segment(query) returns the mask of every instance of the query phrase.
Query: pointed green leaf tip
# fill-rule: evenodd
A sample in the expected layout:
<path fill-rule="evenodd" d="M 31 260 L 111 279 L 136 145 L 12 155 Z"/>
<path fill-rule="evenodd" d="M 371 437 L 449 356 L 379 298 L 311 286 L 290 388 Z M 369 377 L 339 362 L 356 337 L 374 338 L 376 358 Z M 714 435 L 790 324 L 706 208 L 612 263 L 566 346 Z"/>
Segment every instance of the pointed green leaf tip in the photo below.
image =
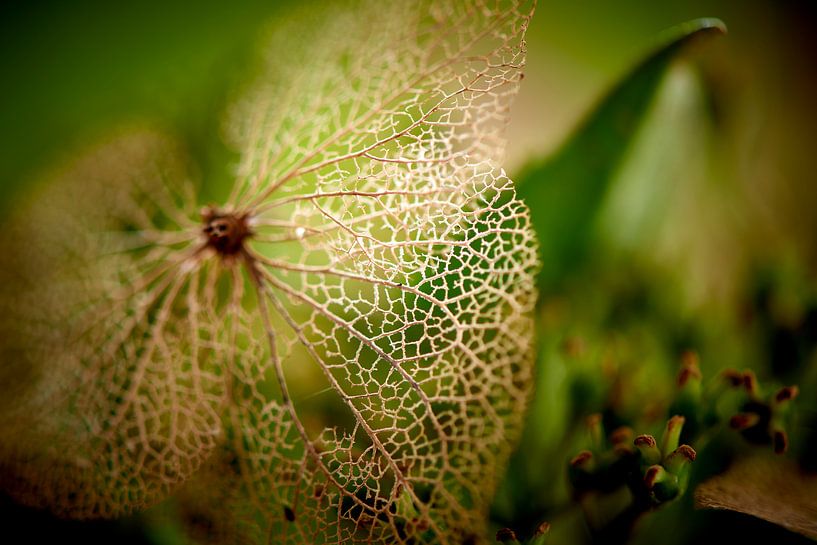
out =
<path fill-rule="evenodd" d="M 688 44 L 704 36 L 726 34 L 725 24 L 718 19 L 706 18 L 687 22 L 662 33 L 659 47 L 614 86 L 563 144 L 557 152 L 542 162 L 529 165 L 517 178 L 519 195 L 525 199 L 531 211 L 534 226 L 539 237 L 543 263 L 539 280 L 544 293 L 565 274 L 580 263 L 587 252 L 592 231 L 593 219 L 621 160 L 637 132 L 668 67 L 686 48 Z"/>

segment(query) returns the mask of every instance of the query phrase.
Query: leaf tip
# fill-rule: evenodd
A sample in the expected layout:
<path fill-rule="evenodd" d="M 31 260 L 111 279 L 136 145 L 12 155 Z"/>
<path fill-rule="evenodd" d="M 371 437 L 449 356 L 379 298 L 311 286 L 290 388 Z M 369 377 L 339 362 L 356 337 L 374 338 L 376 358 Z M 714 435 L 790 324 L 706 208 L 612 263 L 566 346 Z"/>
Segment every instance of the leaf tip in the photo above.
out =
<path fill-rule="evenodd" d="M 705 17 L 692 20 L 688 23 L 689 27 L 695 31 L 705 31 L 724 35 L 728 34 L 728 27 L 721 19 L 714 17 Z"/>

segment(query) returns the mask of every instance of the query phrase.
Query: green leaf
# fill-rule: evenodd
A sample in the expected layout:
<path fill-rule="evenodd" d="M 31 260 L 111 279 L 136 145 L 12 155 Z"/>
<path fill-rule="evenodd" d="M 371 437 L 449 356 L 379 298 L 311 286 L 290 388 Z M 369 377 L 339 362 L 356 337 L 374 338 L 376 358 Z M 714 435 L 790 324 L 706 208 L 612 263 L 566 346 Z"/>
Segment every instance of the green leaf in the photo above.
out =
<path fill-rule="evenodd" d="M 718 19 L 698 19 L 678 26 L 668 32 L 666 42 L 641 62 L 636 68 L 614 86 L 554 155 L 539 163 L 528 166 L 517 178 L 518 191 L 530 207 L 534 226 L 539 237 L 543 265 L 539 280 L 545 291 L 556 283 L 565 273 L 581 263 L 588 250 L 595 214 L 603 202 L 607 189 L 642 122 L 668 68 L 689 43 L 705 36 L 726 33 L 726 26 Z"/>

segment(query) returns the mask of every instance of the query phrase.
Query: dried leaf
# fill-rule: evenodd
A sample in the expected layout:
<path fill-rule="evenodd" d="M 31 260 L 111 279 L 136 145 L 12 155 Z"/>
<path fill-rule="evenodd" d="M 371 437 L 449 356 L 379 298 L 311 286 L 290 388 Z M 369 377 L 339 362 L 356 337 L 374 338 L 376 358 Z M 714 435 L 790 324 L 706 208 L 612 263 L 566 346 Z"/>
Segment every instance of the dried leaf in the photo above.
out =
<path fill-rule="evenodd" d="M 215 287 L 202 280 L 220 274 L 218 263 L 202 263 L 200 267 L 183 266 L 200 244 L 197 230 L 188 218 L 194 215 L 195 197 L 174 180 L 185 180 L 169 141 L 146 134 L 121 138 L 80 160 L 73 168 L 17 206 L 2 228 L 0 281 L 0 351 L 3 363 L 2 448 L 5 479 L 15 479 L 31 503 L 51 505 L 60 514 L 83 516 L 113 516 L 133 507 L 154 502 L 195 471 L 222 434 L 219 411 L 225 397 L 223 379 L 215 374 L 227 339 L 207 339 L 198 322 L 207 319 L 209 332 L 231 319 L 215 301 Z"/>
<path fill-rule="evenodd" d="M 229 133 L 243 155 L 234 191 L 224 206 L 197 214 L 198 186 L 187 181 L 177 150 L 149 131 L 119 138 L 73 166 L 16 209 L 3 226 L 0 300 L 4 389 L 0 423 L 3 485 L 26 502 L 47 505 L 70 517 L 114 516 L 151 505 L 174 492 L 196 541 L 233 542 L 453 542 L 482 538 L 488 501 L 519 430 L 530 387 L 531 309 L 535 300 L 536 247 L 527 211 L 496 162 L 501 157 L 507 110 L 521 76 L 525 30 L 532 7 L 523 1 L 434 3 L 366 2 L 295 16 L 270 38 L 268 69 L 232 114 Z"/>
<path fill-rule="evenodd" d="M 730 510 L 754 516 L 781 526 L 789 530 L 817 540 L 817 475 L 803 473 L 793 462 L 781 458 L 757 457 L 739 461 L 725 472 L 710 479 L 699 486 L 695 493 L 696 505 L 701 508 Z"/>

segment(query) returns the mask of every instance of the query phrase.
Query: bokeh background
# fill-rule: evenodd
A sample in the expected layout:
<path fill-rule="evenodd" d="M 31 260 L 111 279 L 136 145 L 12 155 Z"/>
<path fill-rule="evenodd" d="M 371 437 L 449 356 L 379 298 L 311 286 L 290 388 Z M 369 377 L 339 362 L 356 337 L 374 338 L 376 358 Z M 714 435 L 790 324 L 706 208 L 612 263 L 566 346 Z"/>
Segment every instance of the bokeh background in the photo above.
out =
<path fill-rule="evenodd" d="M 682 350 L 698 350 L 705 375 L 727 367 L 750 367 L 774 383 L 801 382 L 801 413 L 792 455 L 806 461 L 816 455 L 817 371 L 814 350 L 817 312 L 817 4 L 809 1 L 541 1 L 528 35 L 528 69 L 509 129 L 507 168 L 513 178 L 554 152 L 608 90 L 657 44 L 668 27 L 702 16 L 717 16 L 728 25 L 729 34 L 692 48 L 667 74 L 645 120 L 586 221 L 593 224 L 588 255 L 543 285 L 539 390 L 522 450 L 523 466 L 539 467 L 538 476 L 510 474 L 493 513 L 498 523 L 530 524 L 533 519 L 518 506 L 529 502 L 548 518 L 560 520 L 559 506 L 567 496 L 563 459 L 581 442 L 570 432 L 589 411 L 609 410 L 614 381 L 622 414 L 646 413 L 639 392 L 667 393 Z M 0 13 L 0 210 L 13 205 L 13 194 L 26 191 L 49 166 L 65 161 L 114 129 L 148 123 L 176 137 L 188 151 L 201 178 L 214 188 L 228 185 L 236 157 L 220 141 L 224 109 L 252 77 L 264 28 L 288 8 L 285 2 L 248 1 L 231 3 L 146 0 L 141 2 L 3 2 Z M 35 543 L 70 535 L 87 543 L 142 543 L 157 537 L 138 520 L 86 524 L 54 520 L 48 514 L 25 510 L 3 497 L 0 508 L 4 536 L 21 530 Z M 644 543 L 667 528 L 685 527 L 672 538 L 677 542 L 715 539 L 709 529 L 718 525 L 735 528 L 729 538 L 764 535 L 783 543 L 801 538 L 741 515 L 694 515 L 679 507 L 640 532 Z M 580 339 L 593 355 L 615 353 L 614 372 L 600 355 L 572 363 L 560 350 L 566 339 Z M 548 489 L 531 500 L 531 488 L 514 488 L 515 477 Z"/>
<path fill-rule="evenodd" d="M 707 139 L 718 190 L 734 202 L 729 210 L 719 209 L 710 230 L 710 242 L 735 246 L 731 232 L 751 226 L 753 242 L 740 232 L 741 241 L 771 251 L 795 251 L 813 265 L 817 259 L 817 246 L 810 243 L 817 226 L 817 190 L 812 182 L 817 111 L 813 104 L 817 82 L 815 3 L 808 1 L 675 1 L 656 3 L 627 0 L 613 3 L 599 1 L 541 2 L 529 33 L 528 75 L 513 113 L 507 168 L 513 174 L 531 160 L 553 151 L 601 95 L 657 42 L 666 28 L 697 17 L 716 16 L 728 23 L 729 37 L 707 47 L 698 65 L 706 76 L 707 119 L 685 119 L 692 126 L 684 136 L 694 140 Z M 287 2 L 246 1 L 233 3 L 203 2 L 194 8 L 183 1 L 147 2 L 4 2 L 0 10 L 0 140 L 0 195 L 5 203 L 9 194 L 37 177 L 37 172 L 72 155 L 113 128 L 148 121 L 179 137 L 207 179 L 230 180 L 231 158 L 219 139 L 224 108 L 251 76 L 261 34 L 287 6 Z M 665 168 L 664 177 L 677 174 Z"/>

